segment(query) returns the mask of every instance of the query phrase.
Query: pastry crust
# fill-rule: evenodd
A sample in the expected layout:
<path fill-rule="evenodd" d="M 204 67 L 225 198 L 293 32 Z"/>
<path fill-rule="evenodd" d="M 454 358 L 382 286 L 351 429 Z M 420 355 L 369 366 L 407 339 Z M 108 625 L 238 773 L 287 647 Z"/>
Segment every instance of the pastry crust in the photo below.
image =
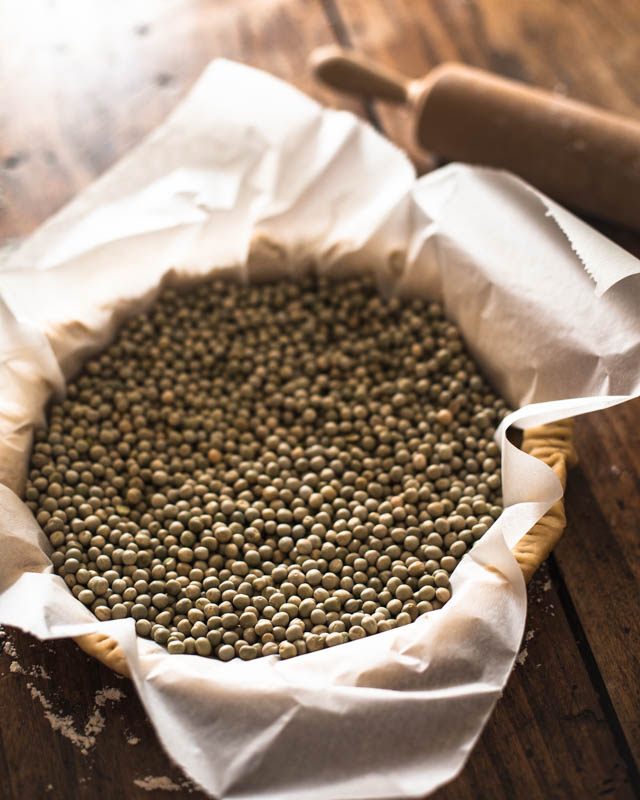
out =
<path fill-rule="evenodd" d="M 573 419 L 567 419 L 526 430 L 523 435 L 522 449 L 529 454 L 543 461 L 553 469 L 560 481 L 564 490 L 566 486 L 567 470 L 578 462 L 573 444 Z M 566 523 L 564 504 L 564 498 L 560 498 L 549 510 L 515 546 L 512 551 L 523 573 L 527 584 L 538 567 L 544 562 L 557 543 L 564 530 Z"/>
<path fill-rule="evenodd" d="M 105 634 L 97 633 L 93 633 L 80 636 L 73 638 L 81 649 L 98 660 L 116 672 L 126 677 L 130 678 L 131 674 L 123 651 L 118 642 Z"/>
<path fill-rule="evenodd" d="M 573 444 L 573 419 L 567 419 L 526 430 L 523 435 L 522 449 L 529 454 L 545 462 L 554 470 L 564 489 L 566 485 L 567 469 L 578 463 Z M 566 522 L 563 497 L 549 509 L 549 510 L 516 545 L 513 549 L 513 553 L 528 583 L 538 567 L 544 562 L 562 535 Z M 118 642 L 103 634 L 97 633 L 74 637 L 80 648 L 120 674 L 130 678 L 130 672 L 123 652 Z"/>

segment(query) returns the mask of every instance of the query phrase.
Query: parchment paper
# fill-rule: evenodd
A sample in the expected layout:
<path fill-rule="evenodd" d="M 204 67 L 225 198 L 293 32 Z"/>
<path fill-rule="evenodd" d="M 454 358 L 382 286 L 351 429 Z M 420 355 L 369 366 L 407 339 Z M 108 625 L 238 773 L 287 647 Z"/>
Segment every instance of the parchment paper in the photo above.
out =
<path fill-rule="evenodd" d="M 180 107 L 148 139 L 14 251 L 0 270 L 0 603 L 0 621 L 49 639 L 100 630 L 117 639 L 125 650 L 137 689 L 165 748 L 193 779 L 218 797 L 322 798 L 418 797 L 451 779 L 461 768 L 508 677 L 523 633 L 526 599 L 522 576 L 509 549 L 562 494 L 552 470 L 512 447 L 503 435 L 509 422 L 523 427 L 612 405 L 640 392 L 640 263 L 530 187 L 508 174 L 454 164 L 419 180 L 403 154 L 349 113 L 324 110 L 289 86 L 261 72 L 225 61 L 214 61 Z M 311 260 L 325 272 L 374 271 L 383 290 L 441 298 L 491 380 L 517 410 L 500 429 L 506 511 L 454 572 L 452 601 L 406 627 L 281 663 L 274 657 L 228 664 L 193 656 L 169 656 L 158 645 L 136 637 L 132 619 L 98 623 L 52 572 L 46 538 L 17 493 L 22 489 L 33 424 L 42 421 L 42 408 L 51 391 L 59 393 L 89 353 L 107 343 L 121 319 L 151 302 L 163 277 L 184 279 L 216 270 L 239 271 L 248 280 L 260 273 L 292 275 Z"/>

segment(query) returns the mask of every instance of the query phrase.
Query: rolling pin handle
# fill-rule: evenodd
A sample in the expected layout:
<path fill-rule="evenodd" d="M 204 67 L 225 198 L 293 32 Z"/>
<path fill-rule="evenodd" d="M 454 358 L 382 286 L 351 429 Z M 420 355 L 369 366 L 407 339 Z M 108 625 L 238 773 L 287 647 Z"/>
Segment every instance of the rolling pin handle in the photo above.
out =
<path fill-rule="evenodd" d="M 382 99 L 397 104 L 405 104 L 409 99 L 410 81 L 404 76 L 373 62 L 359 54 L 336 45 L 331 45 L 313 50 L 309 60 L 310 69 L 316 78 L 338 90 L 352 94 L 365 95 Z"/>

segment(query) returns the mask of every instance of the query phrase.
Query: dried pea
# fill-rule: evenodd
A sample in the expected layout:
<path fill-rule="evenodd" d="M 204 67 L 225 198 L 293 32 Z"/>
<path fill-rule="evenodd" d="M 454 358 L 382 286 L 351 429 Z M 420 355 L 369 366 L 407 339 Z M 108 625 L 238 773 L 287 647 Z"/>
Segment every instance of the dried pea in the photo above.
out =
<path fill-rule="evenodd" d="M 287 658 L 404 625 L 450 599 L 449 573 L 501 513 L 499 449 L 490 437 L 506 411 L 469 359 L 455 330 L 436 304 L 380 300 L 372 283 L 359 279 L 335 283 L 309 276 L 300 283 L 247 286 L 219 280 L 182 294 L 167 288 L 149 311 L 126 324 L 117 340 L 69 385 L 67 399 L 51 406 L 48 431 L 38 431 L 25 496 L 53 546 L 52 562 L 74 594 L 101 619 L 135 618 L 137 631 L 177 653 L 196 653 L 226 660 L 278 654 Z"/>

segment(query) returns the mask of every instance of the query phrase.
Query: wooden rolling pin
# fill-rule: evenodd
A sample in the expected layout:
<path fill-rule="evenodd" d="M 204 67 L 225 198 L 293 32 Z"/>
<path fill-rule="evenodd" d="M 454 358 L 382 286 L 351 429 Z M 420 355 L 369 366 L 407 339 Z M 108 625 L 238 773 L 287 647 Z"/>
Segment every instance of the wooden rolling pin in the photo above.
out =
<path fill-rule="evenodd" d="M 412 80 L 369 61 L 356 53 L 332 46 L 314 51 L 310 64 L 316 77 L 339 90 L 376 97 L 398 104 L 408 103 L 415 111 L 415 139 L 420 146 L 444 158 L 507 169 L 522 177 L 556 200 L 587 214 L 640 230 L 640 122 L 615 114 L 458 63 L 444 63 L 420 79 Z"/>

